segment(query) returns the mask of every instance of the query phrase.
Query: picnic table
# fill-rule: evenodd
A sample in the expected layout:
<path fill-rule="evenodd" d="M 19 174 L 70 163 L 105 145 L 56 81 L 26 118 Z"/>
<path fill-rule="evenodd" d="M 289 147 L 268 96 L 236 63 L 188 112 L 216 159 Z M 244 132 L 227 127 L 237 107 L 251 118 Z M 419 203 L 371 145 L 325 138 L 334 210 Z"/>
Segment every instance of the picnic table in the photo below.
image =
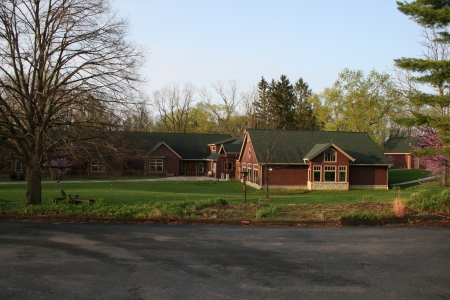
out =
<path fill-rule="evenodd" d="M 57 204 L 60 201 L 69 200 L 68 202 L 72 204 L 76 204 L 86 203 L 89 205 L 91 205 L 95 203 L 95 199 L 91 199 L 79 198 L 79 195 L 70 195 L 72 194 L 67 195 L 64 190 L 61 190 L 62 198 L 53 198 L 53 204 Z"/>

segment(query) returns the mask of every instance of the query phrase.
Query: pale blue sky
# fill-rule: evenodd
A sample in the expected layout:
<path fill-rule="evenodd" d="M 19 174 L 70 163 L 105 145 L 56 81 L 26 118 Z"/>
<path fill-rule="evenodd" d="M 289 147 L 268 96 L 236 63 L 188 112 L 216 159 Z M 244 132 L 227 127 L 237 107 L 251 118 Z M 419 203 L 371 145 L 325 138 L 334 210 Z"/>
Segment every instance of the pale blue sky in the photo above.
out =
<path fill-rule="evenodd" d="M 120 16 L 127 17 L 130 23 L 130 38 L 147 49 L 149 53 L 143 74 L 148 78 L 147 89 L 149 93 L 173 81 L 181 83 L 192 82 L 197 88 L 209 87 L 212 82 L 234 80 L 240 82 L 240 91 L 245 91 L 256 85 L 263 75 L 268 81 L 285 73 L 292 82 L 302 77 L 316 93 L 322 92 L 325 87 L 331 87 L 340 72 L 345 68 L 363 70 L 367 73 L 374 69 L 380 72 L 387 72 L 396 57 L 417 57 L 421 52 L 420 39 L 421 27 L 397 10 L 395 1 L 386 0 L 112 0 Z"/>

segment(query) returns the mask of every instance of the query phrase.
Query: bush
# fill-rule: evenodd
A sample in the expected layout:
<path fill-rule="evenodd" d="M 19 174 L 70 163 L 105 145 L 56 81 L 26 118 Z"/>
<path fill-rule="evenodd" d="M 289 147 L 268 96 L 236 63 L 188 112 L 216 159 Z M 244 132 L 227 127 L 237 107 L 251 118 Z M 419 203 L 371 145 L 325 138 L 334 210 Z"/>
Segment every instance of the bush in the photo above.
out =
<path fill-rule="evenodd" d="M 277 208 L 275 206 L 271 205 L 267 205 L 260 208 L 256 211 L 255 216 L 258 219 L 266 218 L 268 217 L 272 217 L 276 216 L 277 212 Z"/>
<path fill-rule="evenodd" d="M 406 204 L 413 210 L 417 211 L 422 214 L 423 213 L 437 213 L 443 211 L 448 211 L 449 209 L 448 205 L 450 204 L 450 190 L 443 190 L 440 194 L 436 195 L 431 195 L 431 191 L 424 189 L 412 194 L 411 194 L 410 198 Z"/>

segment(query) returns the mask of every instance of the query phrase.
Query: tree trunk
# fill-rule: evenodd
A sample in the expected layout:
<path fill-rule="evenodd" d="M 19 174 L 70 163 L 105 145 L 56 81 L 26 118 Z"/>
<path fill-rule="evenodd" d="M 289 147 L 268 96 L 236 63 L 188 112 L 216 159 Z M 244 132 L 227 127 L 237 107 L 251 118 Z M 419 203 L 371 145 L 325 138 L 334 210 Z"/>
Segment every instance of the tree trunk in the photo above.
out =
<path fill-rule="evenodd" d="M 270 165 L 266 164 L 266 169 L 265 167 L 266 175 L 266 197 L 268 200 L 269 196 L 269 166 Z"/>
<path fill-rule="evenodd" d="M 42 203 L 41 187 L 42 173 L 41 168 L 39 164 L 31 164 L 27 166 L 26 171 L 27 188 L 26 197 L 26 205 L 37 205 Z"/>

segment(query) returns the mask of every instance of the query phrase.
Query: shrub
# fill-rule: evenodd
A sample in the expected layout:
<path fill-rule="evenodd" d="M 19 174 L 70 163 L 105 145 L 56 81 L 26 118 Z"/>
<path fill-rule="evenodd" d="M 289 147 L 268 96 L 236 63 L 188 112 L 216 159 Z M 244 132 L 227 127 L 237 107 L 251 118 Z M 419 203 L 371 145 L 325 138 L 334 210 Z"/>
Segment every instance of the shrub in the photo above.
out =
<path fill-rule="evenodd" d="M 410 198 L 407 204 L 411 209 L 417 211 L 422 214 L 423 213 L 437 213 L 441 211 L 448 211 L 449 209 L 448 205 L 450 204 L 450 190 L 443 190 L 440 194 L 436 195 L 431 195 L 431 191 L 424 189 L 412 194 L 411 194 Z"/>
<path fill-rule="evenodd" d="M 272 217 L 276 216 L 277 212 L 277 208 L 275 206 L 271 205 L 267 205 L 260 208 L 256 211 L 255 216 L 258 219 L 266 218 L 268 217 Z"/>
<path fill-rule="evenodd" d="M 402 198 L 398 197 L 394 198 L 393 209 L 394 214 L 398 217 L 404 217 L 407 213 L 408 210 L 404 200 Z"/>

